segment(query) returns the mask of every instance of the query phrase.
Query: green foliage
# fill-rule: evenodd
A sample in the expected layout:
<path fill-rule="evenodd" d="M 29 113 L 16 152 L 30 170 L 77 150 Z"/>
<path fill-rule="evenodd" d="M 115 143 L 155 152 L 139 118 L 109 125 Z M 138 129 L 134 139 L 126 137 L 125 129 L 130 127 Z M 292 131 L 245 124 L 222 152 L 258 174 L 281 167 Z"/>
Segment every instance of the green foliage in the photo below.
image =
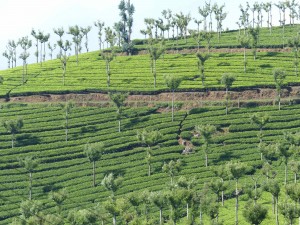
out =
<path fill-rule="evenodd" d="M 97 143 L 87 143 L 84 148 L 84 152 L 86 156 L 90 162 L 94 162 L 100 160 L 102 155 L 103 154 L 105 150 L 105 146 L 103 142 L 99 142 Z"/>
<path fill-rule="evenodd" d="M 250 203 L 245 208 L 243 212 L 243 215 L 249 224 L 252 224 L 257 225 L 261 224 L 263 220 L 267 217 L 267 209 L 260 204 L 256 204 L 254 205 Z"/>
<path fill-rule="evenodd" d="M 177 90 L 180 85 L 182 81 L 182 79 L 173 75 L 166 75 L 168 76 L 164 76 L 165 82 L 168 88 L 172 91 L 173 91 Z"/>

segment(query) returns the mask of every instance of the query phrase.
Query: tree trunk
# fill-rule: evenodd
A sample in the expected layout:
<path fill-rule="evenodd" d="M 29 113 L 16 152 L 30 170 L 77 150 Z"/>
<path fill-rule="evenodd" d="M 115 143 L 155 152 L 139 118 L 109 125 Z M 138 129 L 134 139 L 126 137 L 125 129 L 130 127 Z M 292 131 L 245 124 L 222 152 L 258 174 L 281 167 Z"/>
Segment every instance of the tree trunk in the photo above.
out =
<path fill-rule="evenodd" d="M 228 94 L 228 89 L 226 86 L 226 95 L 225 93 L 226 99 L 226 115 L 228 115 L 228 97 L 229 99 Z"/>
<path fill-rule="evenodd" d="M 118 122 L 119 124 L 119 130 L 117 131 L 121 132 L 121 121 L 120 118 Z"/>
<path fill-rule="evenodd" d="M 95 161 L 93 161 L 93 187 L 97 186 L 96 185 L 96 182 L 95 179 L 96 181 L 95 176 Z"/>
<path fill-rule="evenodd" d="M 151 176 L 151 163 L 149 161 L 148 166 L 148 176 Z"/>
<path fill-rule="evenodd" d="M 41 44 L 40 49 L 41 47 L 40 58 L 40 64 L 42 67 L 42 42 L 39 44 Z"/>
<path fill-rule="evenodd" d="M 24 85 L 25 81 L 25 63 L 23 59 L 23 68 L 22 81 L 22 85 Z"/>
<path fill-rule="evenodd" d="M 66 122 L 65 133 L 65 139 L 67 143 L 68 141 L 68 113 L 66 108 L 66 116 L 65 114 L 66 118 Z"/>
<path fill-rule="evenodd" d="M 279 91 L 278 96 L 278 106 L 280 108 L 278 108 L 280 112 L 281 108 L 281 96 L 280 92 L 282 91 Z"/>
<path fill-rule="evenodd" d="M 275 197 L 275 201 L 276 211 L 276 216 L 275 214 L 276 218 L 276 225 L 279 225 L 278 210 L 278 197 Z"/>
<path fill-rule="evenodd" d="M 174 122 L 174 90 L 172 90 L 172 122 Z"/>
<path fill-rule="evenodd" d="M 107 77 L 108 75 L 107 80 L 107 85 L 109 88 L 110 84 L 110 66 L 108 61 L 106 59 L 106 67 Z"/>
<path fill-rule="evenodd" d="M 205 166 L 208 167 L 208 155 L 209 154 L 205 153 Z"/>
<path fill-rule="evenodd" d="M 117 224 L 116 215 L 113 215 L 113 225 L 116 225 Z"/>
<path fill-rule="evenodd" d="M 29 176 L 29 200 L 32 200 L 32 174 L 30 171 Z"/>
<path fill-rule="evenodd" d="M 221 192 L 222 206 L 224 206 L 224 191 Z M 223 186 L 224 182 L 223 177 L 222 179 L 221 177 L 222 184 Z"/>
<path fill-rule="evenodd" d="M 238 192 L 238 181 L 236 178 L 236 192 L 235 190 L 236 194 L 235 192 L 236 196 L 236 200 L 235 213 L 236 214 L 235 217 L 235 225 L 238 225 L 238 209 L 239 205 L 238 198 L 239 193 Z"/>
<path fill-rule="evenodd" d="M 189 218 L 189 204 L 188 202 L 186 206 L 187 216 L 187 221 Z"/>
<path fill-rule="evenodd" d="M 15 135 L 16 134 L 12 133 L 12 148 L 14 148 L 14 143 Z"/>
<path fill-rule="evenodd" d="M 246 74 L 246 48 L 244 46 L 244 71 Z"/>
<path fill-rule="evenodd" d="M 160 225 L 164 224 L 162 222 L 162 207 L 160 207 Z"/>
<path fill-rule="evenodd" d="M 286 186 L 287 182 L 287 162 L 285 165 L 285 178 L 284 183 Z"/>
<path fill-rule="evenodd" d="M 153 69 L 154 83 L 154 88 L 156 88 L 156 60 L 153 60 Z"/>

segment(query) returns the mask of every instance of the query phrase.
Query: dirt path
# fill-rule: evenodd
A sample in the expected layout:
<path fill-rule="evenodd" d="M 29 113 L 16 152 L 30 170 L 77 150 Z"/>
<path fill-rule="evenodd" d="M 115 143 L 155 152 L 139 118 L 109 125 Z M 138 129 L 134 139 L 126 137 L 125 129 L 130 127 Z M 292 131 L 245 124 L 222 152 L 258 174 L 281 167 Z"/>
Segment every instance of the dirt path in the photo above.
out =
<path fill-rule="evenodd" d="M 59 95 L 51 94 L 37 95 L 25 96 L 11 97 L 9 102 L 20 103 L 47 103 L 64 102 L 70 100 L 78 103 L 99 102 L 108 102 L 109 98 L 107 94 L 95 93 L 81 94 L 77 94 L 67 94 Z M 223 101 L 225 97 L 225 91 L 209 91 L 207 92 L 181 92 L 175 93 L 175 101 L 179 101 L 187 103 L 196 103 L 200 101 Z M 252 101 L 275 99 L 274 98 L 276 94 L 276 89 L 255 89 L 236 92 L 238 91 L 231 92 L 231 100 Z M 127 100 L 127 102 L 138 102 L 142 103 L 149 104 L 157 102 L 166 102 L 170 101 L 171 97 L 171 93 L 162 93 L 155 95 L 130 95 Z M 300 86 L 294 86 L 283 89 L 282 94 L 282 98 L 298 98 L 300 95 Z M 5 102 L 5 99 L 0 99 L 1 102 Z"/>

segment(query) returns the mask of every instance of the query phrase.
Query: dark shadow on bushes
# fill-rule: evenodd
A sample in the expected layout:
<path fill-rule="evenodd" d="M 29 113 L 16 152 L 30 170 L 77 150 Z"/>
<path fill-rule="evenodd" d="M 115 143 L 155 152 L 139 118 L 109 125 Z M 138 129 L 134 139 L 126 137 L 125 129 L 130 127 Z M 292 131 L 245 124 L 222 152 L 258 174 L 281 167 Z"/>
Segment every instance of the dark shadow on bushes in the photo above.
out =
<path fill-rule="evenodd" d="M 31 134 L 21 134 L 17 136 L 16 141 L 16 146 L 22 146 L 33 145 L 40 144 L 40 138 L 37 137 Z"/>

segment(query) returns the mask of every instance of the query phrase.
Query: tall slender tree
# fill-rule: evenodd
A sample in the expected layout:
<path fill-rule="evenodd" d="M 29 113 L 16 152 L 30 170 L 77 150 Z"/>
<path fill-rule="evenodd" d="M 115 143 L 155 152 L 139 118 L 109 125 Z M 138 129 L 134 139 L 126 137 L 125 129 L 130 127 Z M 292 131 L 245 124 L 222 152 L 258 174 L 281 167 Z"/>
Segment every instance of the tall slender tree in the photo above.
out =
<path fill-rule="evenodd" d="M 86 52 L 89 52 L 88 43 L 88 33 L 91 31 L 92 27 L 90 26 L 86 26 L 88 27 L 83 28 L 85 27 L 80 27 L 80 32 L 81 30 L 82 36 L 86 37 L 85 38 L 85 44 Z"/>
<path fill-rule="evenodd" d="M 218 40 L 220 43 L 220 39 L 222 32 L 222 26 L 223 26 L 222 24 L 225 19 L 226 19 L 227 15 L 226 11 L 225 13 L 224 10 L 225 4 L 221 5 L 220 7 L 215 3 L 213 7 L 214 15 L 215 13 L 215 18 L 217 21 L 217 28 L 218 36 Z"/>
<path fill-rule="evenodd" d="M 8 120 L 6 120 L 2 122 L 3 125 L 7 132 L 11 134 L 11 145 L 13 149 L 14 147 L 14 142 L 16 138 L 15 135 L 20 131 L 24 124 L 22 118 L 18 118 L 17 120 L 12 120 L 14 119 Z"/>
<path fill-rule="evenodd" d="M 294 59 L 293 64 L 295 69 L 295 73 L 296 77 L 298 77 L 299 69 L 298 70 L 299 64 L 299 52 L 300 38 L 298 34 L 297 36 L 293 37 L 293 38 L 288 40 L 288 44 L 290 48 L 291 47 L 294 54 Z"/>
<path fill-rule="evenodd" d="M 159 208 L 160 215 L 159 216 L 159 224 L 162 225 L 163 223 L 163 209 L 167 204 L 167 193 L 163 191 L 159 191 L 155 192 L 151 192 L 150 197 L 154 205 Z"/>
<path fill-rule="evenodd" d="M 99 20 L 95 22 L 94 21 L 94 25 L 98 28 L 98 33 L 99 45 L 99 49 L 101 52 L 102 48 L 102 42 L 103 44 L 102 37 L 103 33 L 102 35 L 103 28 L 104 30 L 105 23 Z"/>
<path fill-rule="evenodd" d="M 239 195 L 241 194 L 241 190 L 239 190 L 238 183 L 239 179 L 245 174 L 247 169 L 247 165 L 243 163 L 239 162 L 232 162 L 232 161 L 227 164 L 228 174 L 234 179 L 236 183 L 235 192 L 236 199 L 235 210 L 235 225 L 238 225 L 239 223 L 238 217 L 239 201 Z"/>
<path fill-rule="evenodd" d="M 172 123 L 174 120 L 174 93 L 179 87 L 182 81 L 182 79 L 178 77 L 176 77 L 173 75 L 167 75 L 169 76 L 164 76 L 165 82 L 167 86 L 172 92 Z"/>
<path fill-rule="evenodd" d="M 19 42 L 15 42 L 14 40 L 9 40 L 8 43 L 9 49 L 11 49 L 12 55 L 12 67 L 16 67 L 17 53 L 17 48 L 19 44 Z M 14 61 L 14 65 L 13 63 Z"/>
<path fill-rule="evenodd" d="M 120 133 L 121 131 L 121 126 L 122 112 L 124 105 L 125 107 L 125 102 L 129 94 L 125 93 L 115 92 L 117 93 L 109 93 L 109 97 L 110 99 L 114 104 L 117 108 L 117 118 L 119 123 L 118 130 Z"/>
<path fill-rule="evenodd" d="M 19 163 L 21 167 L 24 167 L 29 174 L 29 200 L 32 200 L 32 183 L 33 179 L 32 175 L 36 168 L 38 167 L 39 163 L 37 159 L 36 159 L 32 156 L 27 156 L 23 158 L 19 158 Z"/>
<path fill-rule="evenodd" d="M 56 203 L 56 208 L 57 214 L 61 215 L 63 210 L 63 205 L 67 198 L 68 198 L 69 194 L 66 188 L 63 188 L 57 191 L 51 191 L 49 194 L 49 199 Z"/>
<path fill-rule="evenodd" d="M 253 204 L 250 204 L 246 205 L 244 212 L 243 210 L 243 215 L 247 221 L 248 222 L 252 225 L 252 224 L 257 225 L 261 224 L 265 219 L 267 216 L 267 212 L 268 212 L 267 208 L 263 207 L 261 204 L 251 205 Z"/>
<path fill-rule="evenodd" d="M 278 210 L 278 203 L 280 191 L 280 186 L 277 180 L 275 179 L 268 179 L 264 186 L 264 190 L 270 193 L 272 196 L 274 200 L 274 205 L 273 207 L 275 215 L 275 224 L 278 225 L 279 225 Z"/>
<path fill-rule="evenodd" d="M 196 125 L 195 128 L 196 133 L 198 133 L 202 138 L 204 143 L 203 145 L 203 149 L 205 156 L 205 165 L 207 168 L 208 164 L 208 155 L 211 151 L 211 148 L 210 150 L 209 146 L 212 142 L 212 135 L 216 133 L 216 127 L 213 125 L 209 125 L 210 124 L 206 125 Z"/>
<path fill-rule="evenodd" d="M 9 51 L 5 50 L 2 54 L 6 59 L 7 57 L 8 62 L 7 60 L 8 64 L 8 69 L 12 68 L 11 67 L 11 62 L 12 56 Z"/>
<path fill-rule="evenodd" d="M 207 54 L 198 52 L 197 51 L 196 56 L 198 60 L 197 62 L 198 66 L 198 69 L 200 73 L 200 77 L 202 82 L 202 86 L 205 87 L 205 72 L 204 74 L 205 70 L 205 62 L 210 58 L 210 54 L 208 52 Z"/>
<path fill-rule="evenodd" d="M 236 79 L 235 76 L 234 76 L 230 74 L 226 73 L 224 74 L 223 74 L 220 81 L 223 86 L 224 84 L 225 90 L 226 107 L 226 116 L 228 113 L 228 109 L 229 105 L 230 95 L 228 92 L 230 88 L 233 84 Z"/>
<path fill-rule="evenodd" d="M 177 161 L 172 160 L 170 161 L 169 162 L 169 163 L 164 162 L 164 164 L 162 168 L 162 171 L 166 173 L 170 176 L 171 182 L 171 187 L 174 183 L 174 179 L 175 175 L 177 175 L 181 168 L 182 163 L 181 160 L 177 160 Z"/>
<path fill-rule="evenodd" d="M 115 50 L 113 49 L 111 50 L 102 51 L 100 54 L 101 58 L 101 59 L 105 61 L 107 78 L 107 87 L 110 87 L 111 83 L 111 69 L 110 71 L 111 66 L 111 62 L 115 59 L 116 55 Z"/>
<path fill-rule="evenodd" d="M 62 66 L 63 73 L 62 76 L 62 82 L 64 87 L 65 83 L 65 78 L 67 66 L 67 63 L 69 59 L 69 56 L 67 54 L 68 50 L 71 50 L 71 44 L 68 40 L 63 43 L 63 41 L 59 41 L 57 42 L 58 46 L 65 52 L 63 54 L 59 54 L 58 57 L 60 59 Z"/>
<path fill-rule="evenodd" d="M 150 56 L 151 64 L 151 69 L 154 79 L 154 88 L 156 88 L 156 76 L 157 78 L 156 63 L 157 61 L 163 53 L 164 53 L 165 49 L 163 45 L 163 43 L 159 45 L 156 44 L 154 40 L 150 37 L 148 41 L 148 51 Z"/>
<path fill-rule="evenodd" d="M 55 44 L 52 46 L 49 42 L 48 44 L 48 48 L 50 51 L 49 55 L 52 61 L 53 57 L 53 52 L 56 48 L 57 45 Z"/>
<path fill-rule="evenodd" d="M 278 108 L 280 111 L 281 107 L 281 92 L 284 81 L 286 77 L 286 72 L 284 70 L 280 69 L 279 70 L 278 68 L 273 71 L 273 76 L 276 88 L 277 94 Z"/>
<path fill-rule="evenodd" d="M 121 0 L 119 6 L 121 21 L 119 21 L 123 23 L 121 34 L 122 38 L 122 47 L 125 52 L 130 55 L 132 54 L 133 46 L 132 40 L 131 39 L 133 23 L 133 15 L 135 11 L 135 8 L 133 4 L 131 4 L 130 0 Z"/>
<path fill-rule="evenodd" d="M 75 105 L 73 102 L 69 101 L 64 105 L 64 116 L 65 122 L 64 120 L 65 136 L 65 141 L 68 142 L 68 138 L 69 124 L 69 117 L 71 112 Z"/>
<path fill-rule="evenodd" d="M 93 187 L 97 186 L 96 185 L 96 161 L 100 160 L 102 156 L 103 152 L 104 154 L 105 147 L 103 142 L 99 142 L 97 143 L 87 143 L 84 148 L 84 152 L 89 161 L 92 163 L 93 167 Z"/>
<path fill-rule="evenodd" d="M 239 41 L 241 45 L 244 50 L 244 73 L 246 73 L 247 63 L 246 50 L 249 46 L 249 38 L 247 36 L 243 35 L 239 37 Z"/>
<path fill-rule="evenodd" d="M 74 25 L 76 26 L 70 26 L 69 29 L 68 34 L 70 34 L 74 37 L 72 39 L 75 47 L 74 47 L 76 59 L 77 66 L 78 64 L 78 55 L 81 50 L 82 35 L 80 31 L 80 27 L 79 29 L 78 25 Z"/>
<path fill-rule="evenodd" d="M 53 29 L 54 33 L 58 35 L 59 36 L 59 40 L 62 44 L 63 43 L 62 39 L 62 35 L 63 36 L 65 32 L 62 26 L 61 28 Z M 62 55 L 62 52 L 63 50 L 61 46 L 58 47 L 60 47 L 60 51 L 59 54 Z"/>
<path fill-rule="evenodd" d="M 152 153 L 152 149 L 155 145 L 159 144 L 158 143 L 162 138 L 162 134 L 158 131 L 148 131 L 144 129 L 142 130 L 137 132 L 137 140 L 141 142 L 143 144 L 147 145 L 146 154 L 146 159 L 148 166 L 148 176 L 152 175 L 151 174 L 151 162 L 153 154 Z"/>
<path fill-rule="evenodd" d="M 21 53 L 20 57 L 23 61 L 23 69 L 22 84 L 24 85 L 26 77 L 25 79 L 26 76 L 27 78 L 27 61 L 26 61 L 30 54 L 26 51 L 32 46 L 32 41 L 28 39 L 28 36 L 24 37 L 23 36 L 20 40 L 19 38 L 19 44 L 23 50 L 23 53 Z"/>

